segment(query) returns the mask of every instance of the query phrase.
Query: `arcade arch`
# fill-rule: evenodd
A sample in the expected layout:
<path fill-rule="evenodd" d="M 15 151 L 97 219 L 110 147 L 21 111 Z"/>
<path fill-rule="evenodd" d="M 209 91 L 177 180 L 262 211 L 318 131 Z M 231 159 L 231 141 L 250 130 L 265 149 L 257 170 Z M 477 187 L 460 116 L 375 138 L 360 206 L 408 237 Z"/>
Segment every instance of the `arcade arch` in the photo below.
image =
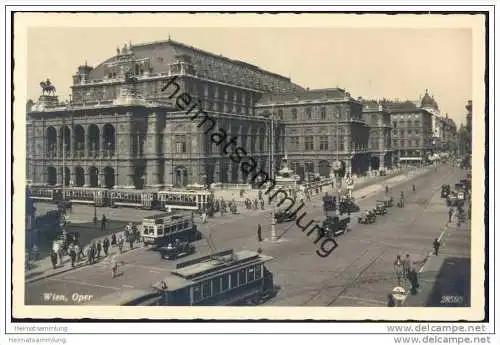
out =
<path fill-rule="evenodd" d="M 108 166 L 104 168 L 104 182 L 105 188 L 109 188 L 110 189 L 114 187 L 115 185 L 115 171 L 112 167 Z"/>
<path fill-rule="evenodd" d="M 50 166 L 48 167 L 47 168 L 47 184 L 50 185 L 56 185 L 57 183 L 57 171 L 55 167 L 51 166 Z"/>
<path fill-rule="evenodd" d="M 84 185 L 85 183 L 85 178 L 84 169 L 80 166 L 76 166 L 75 169 L 75 186 L 80 187 Z"/>
<path fill-rule="evenodd" d="M 90 187 L 98 187 L 99 182 L 98 173 L 98 169 L 95 167 L 93 166 L 89 168 L 89 183 Z"/>

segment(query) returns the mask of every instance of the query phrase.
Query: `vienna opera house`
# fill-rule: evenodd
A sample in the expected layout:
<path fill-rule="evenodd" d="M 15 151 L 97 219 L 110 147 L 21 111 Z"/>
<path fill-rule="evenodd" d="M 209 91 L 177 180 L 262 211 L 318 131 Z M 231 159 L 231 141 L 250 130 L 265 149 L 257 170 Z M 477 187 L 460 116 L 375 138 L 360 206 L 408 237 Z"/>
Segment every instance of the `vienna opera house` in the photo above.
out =
<path fill-rule="evenodd" d="M 247 63 L 214 54 L 169 39 L 165 41 L 140 44 L 129 44 L 117 49 L 115 54 L 96 66 L 80 65 L 73 76 L 70 101 L 61 102 L 51 88 L 49 79 L 42 87 L 44 92 L 27 110 L 27 179 L 31 185 L 150 189 L 217 183 L 240 184 L 249 183 L 252 177 L 242 171 L 185 111 L 164 91 L 164 85 L 174 76 L 181 90 L 197 101 L 206 113 L 217 121 L 217 126 L 236 138 L 238 143 L 258 164 L 262 171 L 278 168 L 280 159 L 286 154 L 294 172 L 306 179 L 310 174 L 330 176 L 333 162 L 340 161 L 345 174 L 363 174 L 368 171 L 389 168 L 397 162 L 397 147 L 393 147 L 391 114 L 381 102 L 352 97 L 348 91 L 339 88 L 305 89 L 288 78 Z M 411 153 L 422 158 L 434 149 L 425 137 Z M 421 128 L 419 135 L 433 137 L 432 129 Z M 420 121 L 418 126 L 431 126 L 432 121 Z"/>

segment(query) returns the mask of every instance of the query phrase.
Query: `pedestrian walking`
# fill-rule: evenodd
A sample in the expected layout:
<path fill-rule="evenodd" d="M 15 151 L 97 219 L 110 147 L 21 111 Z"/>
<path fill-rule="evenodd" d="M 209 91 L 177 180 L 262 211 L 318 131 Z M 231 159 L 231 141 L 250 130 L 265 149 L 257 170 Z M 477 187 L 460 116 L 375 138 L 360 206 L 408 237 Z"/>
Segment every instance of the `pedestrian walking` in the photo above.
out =
<path fill-rule="evenodd" d="M 75 244 L 74 247 L 73 246 L 76 256 L 76 262 L 79 262 L 81 258 L 82 251 L 81 247 L 77 244 Z"/>
<path fill-rule="evenodd" d="M 406 254 L 405 258 L 403 261 L 403 263 L 404 275 L 406 279 L 409 279 L 410 277 L 411 264 L 410 255 L 408 254 Z"/>
<path fill-rule="evenodd" d="M 132 250 L 133 248 L 134 239 L 131 235 L 129 238 L 129 249 Z"/>
<path fill-rule="evenodd" d="M 100 257 L 102 248 L 101 242 L 99 239 L 96 246 L 97 252 L 97 258 L 99 261 Z"/>
<path fill-rule="evenodd" d="M 116 234 L 114 232 L 111 237 L 111 244 L 112 246 L 116 246 L 117 242 Z"/>
<path fill-rule="evenodd" d="M 101 231 L 105 231 L 106 230 L 106 226 L 107 220 L 106 216 L 103 213 L 101 220 Z"/>
<path fill-rule="evenodd" d="M 85 252 L 87 264 L 90 265 L 91 263 L 92 255 L 91 250 L 91 246 L 89 245 L 87 245 Z"/>
<path fill-rule="evenodd" d="M 262 229 L 260 224 L 258 224 L 257 233 L 259 243 L 260 242 L 262 242 Z"/>
<path fill-rule="evenodd" d="M 440 241 L 436 238 L 435 237 L 433 244 L 434 251 L 434 255 L 437 256 L 439 252 L 440 245 Z"/>
<path fill-rule="evenodd" d="M 388 294 L 387 298 L 388 298 L 387 306 L 390 307 L 395 307 L 396 305 L 395 300 L 392 294 Z"/>
<path fill-rule="evenodd" d="M 107 256 L 108 256 L 108 252 L 110 244 L 109 241 L 108 237 L 104 238 L 103 243 L 103 247 L 104 255 Z"/>
<path fill-rule="evenodd" d="M 64 252 L 62 246 L 58 249 L 58 254 L 61 266 L 63 265 Z"/>
<path fill-rule="evenodd" d="M 57 265 L 57 261 L 58 257 L 57 253 L 53 250 L 52 249 L 50 256 L 51 262 L 54 270 L 55 268 L 56 270 Z"/>
<path fill-rule="evenodd" d="M 71 267 L 73 268 L 75 267 L 76 255 L 77 257 L 75 250 L 74 246 L 73 248 L 72 246 L 69 253 L 69 255 L 71 259 Z"/>
<path fill-rule="evenodd" d="M 453 209 L 453 208 L 450 207 L 448 213 L 449 218 L 448 223 L 451 223 L 452 222 L 453 212 L 454 214 Z"/>
<path fill-rule="evenodd" d="M 121 235 L 118 239 L 118 245 L 119 253 L 122 254 L 123 248 L 124 240 L 122 236 Z"/>
<path fill-rule="evenodd" d="M 261 210 L 264 210 L 264 200 L 262 199 L 260 199 L 260 202 Z"/>

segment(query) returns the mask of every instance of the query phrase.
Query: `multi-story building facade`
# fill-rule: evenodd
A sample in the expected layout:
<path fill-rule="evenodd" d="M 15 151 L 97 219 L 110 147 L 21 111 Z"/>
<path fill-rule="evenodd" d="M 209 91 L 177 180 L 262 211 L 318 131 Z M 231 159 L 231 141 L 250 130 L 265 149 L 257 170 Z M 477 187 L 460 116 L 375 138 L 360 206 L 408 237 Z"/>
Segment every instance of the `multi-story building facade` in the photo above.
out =
<path fill-rule="evenodd" d="M 339 160 L 342 167 L 342 174 L 360 174 L 369 170 L 371 154 L 369 150 L 369 128 L 362 118 L 362 105 L 360 101 L 351 97 L 349 93 L 341 88 L 308 90 L 289 93 L 264 95 L 255 106 L 257 113 L 272 113 L 284 126 L 284 150 L 288 157 L 291 168 L 300 176 L 307 179 L 311 174 L 329 177 L 332 172 L 332 163 Z"/>
<path fill-rule="evenodd" d="M 426 110 L 419 107 L 414 103 L 409 101 L 403 102 L 396 102 L 384 100 L 382 103 L 388 110 L 391 117 L 392 131 L 391 135 L 392 145 L 392 149 L 394 149 L 394 162 L 401 164 L 412 164 L 424 162 L 427 157 L 433 153 L 432 114 Z"/>
<path fill-rule="evenodd" d="M 391 115 L 379 101 L 367 101 L 369 100 L 363 102 L 363 116 L 365 123 L 370 127 L 369 140 L 369 149 L 371 152 L 371 160 L 370 169 L 375 170 L 391 168 L 393 163 L 393 153 L 391 135 Z"/>
<path fill-rule="evenodd" d="M 167 80 L 176 76 L 177 94 L 186 93 L 194 103 L 199 101 L 199 107 L 217 121 L 217 126 L 227 132 L 228 136 L 237 138 L 238 143 L 256 162 L 263 171 L 268 163 L 270 144 L 268 132 L 271 121 L 256 114 L 254 104 L 263 94 L 302 91 L 301 87 L 292 83 L 290 79 L 261 69 L 252 65 L 213 54 L 170 40 L 162 42 L 125 46 L 113 56 L 94 68 L 86 64 L 80 67 L 73 77 L 72 96 L 69 104 L 60 104 L 56 96 L 43 95 L 30 113 L 32 155 L 29 174 L 34 184 L 61 184 L 78 186 L 140 188 L 212 183 L 248 183 L 248 176 L 223 153 L 224 144 L 217 146 L 192 117 L 180 108 L 174 96 L 175 87 L 164 90 Z M 280 125 L 275 131 L 277 146 L 283 136 Z"/>

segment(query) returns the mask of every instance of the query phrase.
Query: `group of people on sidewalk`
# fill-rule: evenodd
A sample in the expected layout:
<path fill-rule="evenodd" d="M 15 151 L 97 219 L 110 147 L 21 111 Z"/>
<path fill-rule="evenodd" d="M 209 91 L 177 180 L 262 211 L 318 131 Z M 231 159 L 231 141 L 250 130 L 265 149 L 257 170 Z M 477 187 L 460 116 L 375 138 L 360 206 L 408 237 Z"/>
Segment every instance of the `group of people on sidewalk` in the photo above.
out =
<path fill-rule="evenodd" d="M 79 239 L 73 239 L 65 249 L 62 243 L 55 242 L 50 254 L 50 258 L 53 269 L 57 269 L 59 260 L 59 266 L 64 266 L 64 257 L 69 255 L 72 269 L 77 264 L 81 262 L 84 258 L 87 265 L 92 265 L 101 259 L 101 252 L 103 257 L 107 257 L 110 255 L 109 251 L 110 247 L 117 247 L 119 255 L 123 253 L 123 247 L 126 241 L 128 243 L 131 251 L 134 247 L 134 243 L 140 242 L 141 240 L 140 232 L 135 224 L 129 222 L 123 232 L 118 234 L 114 233 L 108 238 L 108 235 L 102 239 L 95 240 L 86 246 L 82 247 L 79 243 Z M 65 230 L 63 230 L 64 235 Z"/>

